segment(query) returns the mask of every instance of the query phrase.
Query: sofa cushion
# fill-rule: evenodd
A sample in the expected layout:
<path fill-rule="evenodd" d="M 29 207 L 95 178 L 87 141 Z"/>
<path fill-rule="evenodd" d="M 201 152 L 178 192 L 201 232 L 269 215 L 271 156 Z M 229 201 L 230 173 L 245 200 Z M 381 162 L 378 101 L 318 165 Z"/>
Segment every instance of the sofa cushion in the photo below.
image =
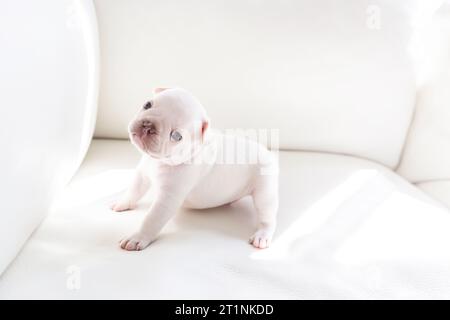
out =
<path fill-rule="evenodd" d="M 237 0 L 229 1 L 124 1 L 96 0 L 102 50 L 102 70 L 99 117 L 96 132 L 96 137 L 126 138 L 127 123 L 146 100 L 155 86 L 180 86 L 192 91 L 204 104 L 212 119 L 213 126 L 220 128 L 272 128 L 280 130 L 280 146 L 285 149 L 296 149 L 342 153 L 368 158 L 392 167 L 397 165 L 414 106 L 415 88 L 412 63 L 410 57 L 410 43 L 419 17 L 425 16 L 428 11 L 416 6 L 421 1 L 363 0 L 346 0 L 345 4 L 332 0 L 270 1 Z M 426 1 L 429 8 L 437 1 Z"/>
<path fill-rule="evenodd" d="M 424 182 L 417 185 L 419 188 L 435 199 L 439 201 L 443 204 L 449 208 L 450 208 L 450 180 L 441 180 L 443 181 Z"/>
<path fill-rule="evenodd" d="M 0 280 L 0 298 L 57 298 L 61 299 L 106 298 L 258 299 L 295 298 L 450 298 L 450 252 L 447 247 L 450 240 L 450 214 L 420 191 L 395 174 L 372 162 L 346 156 L 299 152 L 280 152 L 280 195 L 279 226 L 271 249 L 260 251 L 245 243 L 253 230 L 253 209 L 249 198 L 232 205 L 208 210 L 183 210 L 166 226 L 158 240 L 142 252 L 125 252 L 118 247 L 118 240 L 137 228 L 151 200 L 147 199 L 134 212 L 114 213 L 108 209 L 108 204 L 124 186 L 139 158 L 138 152 L 127 142 L 94 140 L 87 157 L 76 177 L 55 205 L 54 209 Z"/>

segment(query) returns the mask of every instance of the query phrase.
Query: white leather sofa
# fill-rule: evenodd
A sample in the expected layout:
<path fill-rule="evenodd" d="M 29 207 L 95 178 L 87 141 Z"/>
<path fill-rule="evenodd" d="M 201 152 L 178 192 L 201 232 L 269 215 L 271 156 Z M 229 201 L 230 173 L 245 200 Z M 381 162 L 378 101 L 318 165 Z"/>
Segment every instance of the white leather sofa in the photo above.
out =
<path fill-rule="evenodd" d="M 450 298 L 450 89 L 450 3 L 446 1 L 359 0 L 243 1 L 145 1 L 95 0 L 99 31 L 101 68 L 99 106 L 95 135 L 86 158 L 71 182 L 54 201 L 50 212 L 0 278 L 0 298 L 110 299 L 114 298 L 187 299 L 209 298 L 214 299 L 359 299 Z M 274 129 L 279 131 L 280 185 L 279 225 L 272 248 L 258 251 L 245 242 L 253 230 L 253 208 L 248 198 L 229 206 L 199 211 L 183 210 L 166 226 L 158 240 L 143 252 L 125 252 L 118 247 L 118 240 L 137 228 L 151 199 L 151 193 L 134 212 L 112 213 L 107 206 L 125 186 L 140 156 L 127 140 L 126 123 L 151 94 L 152 86 L 182 86 L 193 92 L 204 104 L 215 128 Z"/>

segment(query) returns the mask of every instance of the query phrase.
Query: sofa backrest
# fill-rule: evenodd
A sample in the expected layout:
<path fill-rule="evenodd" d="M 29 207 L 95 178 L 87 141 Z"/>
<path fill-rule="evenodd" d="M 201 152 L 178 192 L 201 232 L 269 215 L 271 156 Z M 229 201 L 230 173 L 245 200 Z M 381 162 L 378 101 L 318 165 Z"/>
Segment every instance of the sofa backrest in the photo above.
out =
<path fill-rule="evenodd" d="M 450 179 L 450 1 L 447 1 L 435 14 L 425 37 L 423 54 L 422 75 L 417 94 L 417 103 L 415 115 L 405 147 L 402 159 L 398 172 L 409 180 L 417 183 L 438 180 Z"/>
<path fill-rule="evenodd" d="M 398 163 L 413 113 L 415 98 L 415 86 L 410 47 L 417 10 L 417 1 L 386 0 L 348 0 L 344 2 L 332 0 L 271 1 L 267 0 L 191 1 L 163 0 L 145 1 L 95 0 L 99 23 L 102 68 L 99 109 L 96 137 L 127 138 L 127 123 L 150 96 L 152 88 L 158 86 L 179 86 L 190 90 L 204 104 L 215 128 L 279 129 L 279 146 L 284 149 L 322 151 L 348 154 L 368 158 L 394 168 Z"/>

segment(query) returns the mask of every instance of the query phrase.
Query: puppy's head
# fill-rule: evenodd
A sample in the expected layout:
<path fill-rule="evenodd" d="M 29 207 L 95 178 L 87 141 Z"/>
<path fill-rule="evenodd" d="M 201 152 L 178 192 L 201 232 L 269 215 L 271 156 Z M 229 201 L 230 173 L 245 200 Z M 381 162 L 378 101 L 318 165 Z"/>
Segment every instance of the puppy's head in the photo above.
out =
<path fill-rule="evenodd" d="M 175 162 L 182 162 L 188 160 L 194 149 L 203 143 L 209 123 L 206 113 L 203 107 L 197 99 L 184 89 L 178 88 L 155 88 L 153 97 L 144 103 L 133 120 L 129 124 L 129 133 L 132 143 L 142 152 L 152 157 L 157 159 Z"/>

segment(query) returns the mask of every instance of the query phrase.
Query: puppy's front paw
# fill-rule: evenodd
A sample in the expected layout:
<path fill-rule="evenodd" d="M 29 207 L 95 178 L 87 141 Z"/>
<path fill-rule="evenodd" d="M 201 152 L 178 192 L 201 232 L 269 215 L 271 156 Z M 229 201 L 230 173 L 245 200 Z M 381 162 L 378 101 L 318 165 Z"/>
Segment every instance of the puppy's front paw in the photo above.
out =
<path fill-rule="evenodd" d="M 110 206 L 111 210 L 115 211 L 116 212 L 120 212 L 130 210 L 132 210 L 136 208 L 136 204 L 129 201 L 124 201 L 122 200 L 115 203 L 114 203 Z"/>
<path fill-rule="evenodd" d="M 272 231 L 268 229 L 260 229 L 249 239 L 249 243 L 253 245 L 254 247 L 262 249 L 268 248 L 270 246 L 273 234 L 273 231 Z"/>
<path fill-rule="evenodd" d="M 151 242 L 151 238 L 140 233 L 137 233 L 133 235 L 125 238 L 120 241 L 120 247 L 125 250 L 130 251 L 139 251 L 145 249 Z"/>

